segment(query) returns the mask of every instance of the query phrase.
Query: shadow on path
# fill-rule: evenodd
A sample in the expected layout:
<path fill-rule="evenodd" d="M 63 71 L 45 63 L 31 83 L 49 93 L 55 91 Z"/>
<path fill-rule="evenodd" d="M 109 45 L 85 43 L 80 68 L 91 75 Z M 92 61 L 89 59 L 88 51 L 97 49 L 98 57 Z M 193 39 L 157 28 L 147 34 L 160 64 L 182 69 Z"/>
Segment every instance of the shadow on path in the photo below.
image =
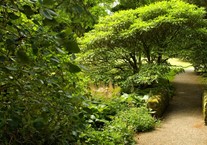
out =
<path fill-rule="evenodd" d="M 165 118 L 173 113 L 185 115 L 189 115 L 190 111 L 192 113 L 196 111 L 197 111 L 198 114 L 201 114 L 202 112 L 202 93 L 203 93 L 202 89 L 202 85 L 200 84 L 191 84 L 183 82 L 184 83 L 178 82 L 174 82 L 173 85 L 178 89 L 176 89 L 176 93 L 174 97 L 172 99 L 168 108 L 165 113 L 163 117 Z"/>

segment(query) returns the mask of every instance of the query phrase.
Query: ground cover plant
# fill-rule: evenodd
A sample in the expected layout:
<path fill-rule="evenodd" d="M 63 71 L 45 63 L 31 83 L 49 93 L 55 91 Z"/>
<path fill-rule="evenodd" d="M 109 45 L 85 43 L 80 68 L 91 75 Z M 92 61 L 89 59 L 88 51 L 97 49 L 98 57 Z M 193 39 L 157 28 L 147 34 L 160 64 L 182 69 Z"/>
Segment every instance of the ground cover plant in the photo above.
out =
<path fill-rule="evenodd" d="M 156 119 L 151 115 L 150 110 L 146 107 L 146 103 L 142 96 L 139 96 L 135 94 L 124 94 L 124 95 L 105 100 L 104 99 L 100 100 L 100 98 L 91 104 L 86 108 L 90 108 L 91 115 L 86 119 L 90 123 L 87 129 L 80 135 L 80 139 L 79 143 L 82 144 L 124 144 L 131 144 L 135 143 L 133 139 L 134 134 L 139 131 L 146 131 L 154 129 L 156 124 Z"/>

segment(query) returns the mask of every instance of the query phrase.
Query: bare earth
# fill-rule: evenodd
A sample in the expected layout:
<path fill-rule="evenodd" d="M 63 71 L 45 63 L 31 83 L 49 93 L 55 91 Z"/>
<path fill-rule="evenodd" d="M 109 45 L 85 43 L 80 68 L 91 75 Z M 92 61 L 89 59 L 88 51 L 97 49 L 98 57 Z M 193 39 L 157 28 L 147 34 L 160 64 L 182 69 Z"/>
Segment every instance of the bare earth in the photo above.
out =
<path fill-rule="evenodd" d="M 136 136 L 137 145 L 207 145 L 207 128 L 204 123 L 202 116 L 202 105 L 201 101 L 202 87 L 199 81 L 198 76 L 195 75 L 192 68 L 186 69 L 187 72 L 177 75 L 173 83 L 176 88 L 176 93 L 171 102 L 164 116 L 160 127 L 151 132 L 141 133 Z"/>

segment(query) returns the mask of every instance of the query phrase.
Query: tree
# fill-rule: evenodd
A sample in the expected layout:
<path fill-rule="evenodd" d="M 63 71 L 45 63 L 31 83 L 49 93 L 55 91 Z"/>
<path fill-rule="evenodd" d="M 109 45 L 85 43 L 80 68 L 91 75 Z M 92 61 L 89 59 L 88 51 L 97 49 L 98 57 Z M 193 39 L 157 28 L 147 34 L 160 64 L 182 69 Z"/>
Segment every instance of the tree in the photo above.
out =
<path fill-rule="evenodd" d="M 159 78 L 164 76 L 165 74 L 161 68 L 165 68 L 167 58 L 178 53 L 180 42 L 187 41 L 195 30 L 205 25 L 205 23 L 203 19 L 205 15 L 204 9 L 181 1 L 165 1 L 152 4 L 132 10 L 127 10 L 114 13 L 114 15 L 103 18 L 95 27 L 95 29 L 85 35 L 82 40 L 83 46 L 83 50 L 87 52 L 84 62 L 88 64 L 90 71 L 100 74 L 96 77 L 100 79 L 112 80 L 118 83 L 120 80 L 126 80 L 130 79 L 132 84 L 139 85 L 143 83 L 151 84 Z M 147 67 L 148 73 L 141 71 L 145 67 Z M 152 71 L 149 66 L 158 66 Z M 165 70 L 168 72 L 169 68 Z M 95 79 L 94 75 L 93 73 L 93 78 Z M 126 84 L 126 81 L 122 84 Z M 157 73 L 154 72 L 156 69 Z"/>

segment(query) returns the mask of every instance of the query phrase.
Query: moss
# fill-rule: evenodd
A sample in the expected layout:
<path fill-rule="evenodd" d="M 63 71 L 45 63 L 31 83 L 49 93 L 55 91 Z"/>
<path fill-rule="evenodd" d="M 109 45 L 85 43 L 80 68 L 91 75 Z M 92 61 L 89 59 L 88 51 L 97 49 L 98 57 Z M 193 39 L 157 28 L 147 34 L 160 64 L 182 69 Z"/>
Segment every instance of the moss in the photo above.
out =
<path fill-rule="evenodd" d="M 161 117 L 163 114 L 165 110 L 169 103 L 169 99 L 170 101 L 169 97 L 168 92 L 167 94 L 164 90 L 164 92 L 156 95 L 154 95 L 148 99 L 147 104 L 148 107 L 154 111 L 154 115 L 157 117 Z"/>
<path fill-rule="evenodd" d="M 207 124 L 207 90 L 205 90 L 203 94 L 202 102 L 203 110 L 203 115 L 205 123 L 206 126 Z"/>

